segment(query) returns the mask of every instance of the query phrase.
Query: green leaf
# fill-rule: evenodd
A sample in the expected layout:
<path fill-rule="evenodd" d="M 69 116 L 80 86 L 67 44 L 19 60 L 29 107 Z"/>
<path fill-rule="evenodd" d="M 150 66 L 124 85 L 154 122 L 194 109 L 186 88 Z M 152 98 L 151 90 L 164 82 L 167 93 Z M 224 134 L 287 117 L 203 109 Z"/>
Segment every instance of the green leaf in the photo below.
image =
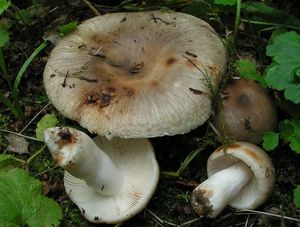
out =
<path fill-rule="evenodd" d="M 32 16 L 29 10 L 23 9 L 19 10 L 16 13 L 16 18 L 20 23 L 24 25 L 28 25 L 30 23 L 31 17 Z"/>
<path fill-rule="evenodd" d="M 9 9 L 8 8 L 11 4 L 11 2 L 6 0 L 0 0 L 0 16 L 5 10 Z"/>
<path fill-rule="evenodd" d="M 47 43 L 46 42 L 42 42 L 33 52 L 27 59 L 22 66 L 18 72 L 18 73 L 15 79 L 13 87 L 13 94 L 17 96 L 18 92 L 18 87 L 20 83 L 22 77 L 29 66 L 30 64 L 34 59 L 47 45 Z"/>
<path fill-rule="evenodd" d="M 57 125 L 58 121 L 57 117 L 53 114 L 46 114 L 46 115 L 42 117 L 40 121 L 37 123 L 36 134 L 37 139 L 41 140 L 42 142 L 44 139 L 44 131 L 48 128 L 55 127 Z"/>
<path fill-rule="evenodd" d="M 247 19 L 251 17 L 251 21 L 254 21 L 262 23 L 263 22 L 280 25 L 292 26 L 296 28 L 300 29 L 300 20 L 297 18 L 287 13 L 287 11 L 271 7 L 267 5 L 263 2 L 246 2 L 242 4 L 245 11 L 248 15 Z"/>
<path fill-rule="evenodd" d="M 298 119 L 292 118 L 291 120 L 287 119 L 283 121 L 280 122 L 278 126 L 280 134 L 280 135 L 284 140 L 286 142 L 290 144 L 291 149 L 297 153 L 300 153 L 300 120 Z"/>
<path fill-rule="evenodd" d="M 209 11 L 211 10 L 209 5 L 204 3 L 205 2 L 201 2 L 197 3 L 185 6 L 182 10 L 182 12 L 188 14 L 198 17 L 200 17 L 204 15 Z"/>
<path fill-rule="evenodd" d="M 42 183 L 30 176 L 26 171 L 19 169 L 14 169 L 7 172 L 0 172 L 0 195 L 1 199 L 0 208 L 0 221 L 3 226 L 24 226 L 35 227 L 54 226 L 58 226 L 62 216 L 61 209 L 55 201 L 46 197 L 41 194 L 42 190 Z"/>
<path fill-rule="evenodd" d="M 296 208 L 300 209 L 300 185 L 298 185 L 294 191 L 294 203 L 296 207 Z"/>
<path fill-rule="evenodd" d="M 0 154 L 0 162 L 2 162 L 10 159 L 14 156 L 10 155 L 4 154 Z"/>
<path fill-rule="evenodd" d="M 215 5 L 216 4 L 223 5 L 228 5 L 232 6 L 236 4 L 237 0 L 214 0 Z"/>
<path fill-rule="evenodd" d="M 61 35 L 64 36 L 68 34 L 74 30 L 75 30 L 78 24 L 77 21 L 73 21 L 69 23 L 58 27 L 58 29 Z"/>
<path fill-rule="evenodd" d="M 274 150 L 278 145 L 279 141 L 279 133 L 271 132 L 266 132 L 263 137 L 263 143 L 262 145 L 265 150 L 268 151 Z"/>
<path fill-rule="evenodd" d="M 275 37 L 272 43 L 267 46 L 267 55 L 272 57 L 273 61 L 270 67 L 268 67 L 265 79 L 268 85 L 274 89 L 279 90 L 284 90 L 284 95 L 286 99 L 291 101 L 295 103 L 300 103 L 300 81 L 297 75 L 298 70 L 300 66 L 300 36 L 295 32 L 289 32 L 282 34 Z"/>
<path fill-rule="evenodd" d="M 17 110 L 11 101 L 7 98 L 1 93 L 0 94 L 0 104 L 1 102 L 6 106 L 7 106 L 17 119 L 21 118 L 20 117 L 20 116 Z"/>
<path fill-rule="evenodd" d="M 266 81 L 264 79 L 257 71 L 255 62 L 249 60 L 243 59 L 236 61 L 236 69 L 238 73 L 241 77 L 256 81 L 260 83 L 263 87 L 266 87 L 267 85 Z"/>
<path fill-rule="evenodd" d="M 0 26 L 0 48 L 1 48 L 6 45 L 9 41 L 9 32 Z"/>

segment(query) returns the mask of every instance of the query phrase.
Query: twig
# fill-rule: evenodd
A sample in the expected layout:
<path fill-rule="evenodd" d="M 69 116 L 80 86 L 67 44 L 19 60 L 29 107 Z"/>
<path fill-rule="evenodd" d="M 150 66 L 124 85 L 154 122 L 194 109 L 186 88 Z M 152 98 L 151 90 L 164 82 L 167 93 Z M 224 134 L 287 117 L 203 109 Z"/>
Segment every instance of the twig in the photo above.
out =
<path fill-rule="evenodd" d="M 145 210 L 151 215 L 152 215 L 155 221 L 161 226 L 163 226 L 163 221 L 155 214 L 153 212 L 146 208 Z"/>
<path fill-rule="evenodd" d="M 201 219 L 202 218 L 197 218 L 190 220 L 179 225 L 180 226 L 185 226 L 193 223 Z"/>
<path fill-rule="evenodd" d="M 165 221 L 160 218 L 154 213 L 150 210 L 146 208 L 145 210 L 151 214 L 157 222 L 159 225 L 163 226 L 163 224 L 168 224 L 168 225 L 177 227 L 179 226 L 175 224 L 167 221 Z"/>
<path fill-rule="evenodd" d="M 82 0 L 90 9 L 96 16 L 101 16 L 101 15 L 95 7 L 87 0 Z"/>
<path fill-rule="evenodd" d="M 46 148 L 46 145 L 43 145 L 40 149 L 26 160 L 26 165 L 27 167 L 29 163 L 37 156 Z"/>
<path fill-rule="evenodd" d="M 243 210 L 239 210 L 238 213 L 243 214 L 245 212 L 250 212 L 246 214 L 258 214 L 270 216 L 281 218 L 292 221 L 300 222 L 300 219 L 289 217 L 287 216 L 274 214 L 260 211 L 253 210 L 247 209 L 241 209 Z"/>
<path fill-rule="evenodd" d="M 25 164 L 25 161 L 21 159 L 11 156 L 10 158 L 13 160 L 20 162 L 23 164 Z"/>
<path fill-rule="evenodd" d="M 248 225 L 250 215 L 248 213 L 246 221 L 244 226 L 247 227 Z"/>
<path fill-rule="evenodd" d="M 218 131 L 211 121 L 208 121 L 208 123 L 213 130 L 219 138 L 220 139 L 222 139 L 221 133 Z"/>
<path fill-rule="evenodd" d="M 48 102 L 34 117 L 29 121 L 26 125 L 19 133 L 22 133 L 35 119 L 51 104 Z"/>
<path fill-rule="evenodd" d="M 54 169 L 58 168 L 58 166 L 53 166 L 55 167 L 52 167 L 41 172 L 34 175 L 34 176 L 38 176 L 50 171 Z"/>
<path fill-rule="evenodd" d="M 0 131 L 7 133 L 10 133 L 21 137 L 36 141 L 42 142 L 44 142 L 34 137 L 27 136 L 20 133 L 15 132 L 3 129 L 0 129 Z"/>

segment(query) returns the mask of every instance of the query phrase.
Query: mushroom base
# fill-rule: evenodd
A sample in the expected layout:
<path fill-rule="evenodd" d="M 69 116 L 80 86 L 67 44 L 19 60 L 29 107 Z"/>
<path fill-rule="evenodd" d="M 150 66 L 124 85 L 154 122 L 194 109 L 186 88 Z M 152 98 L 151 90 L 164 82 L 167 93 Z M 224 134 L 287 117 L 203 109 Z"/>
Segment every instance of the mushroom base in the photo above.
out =
<path fill-rule="evenodd" d="M 216 173 L 205 181 L 200 184 L 193 192 L 192 197 L 192 205 L 195 211 L 199 216 L 204 217 L 210 217 L 212 218 L 217 216 L 230 202 L 252 178 L 253 174 L 249 167 L 245 163 L 241 162 L 238 162 L 233 165 L 223 170 Z"/>

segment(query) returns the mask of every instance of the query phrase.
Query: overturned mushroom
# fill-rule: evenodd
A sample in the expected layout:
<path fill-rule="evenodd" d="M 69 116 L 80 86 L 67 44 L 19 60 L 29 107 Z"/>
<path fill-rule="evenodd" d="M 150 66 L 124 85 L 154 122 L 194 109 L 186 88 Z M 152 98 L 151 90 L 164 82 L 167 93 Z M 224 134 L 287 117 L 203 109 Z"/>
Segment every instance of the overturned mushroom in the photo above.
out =
<path fill-rule="evenodd" d="M 229 81 L 222 92 L 223 96 L 216 114 L 213 119 L 216 127 L 222 134 L 233 138 L 238 141 L 245 141 L 257 144 L 261 142 L 265 132 L 272 131 L 276 128 L 277 122 L 277 114 L 275 106 L 271 98 L 265 90 L 257 83 L 248 79 L 237 79 Z"/>
<path fill-rule="evenodd" d="M 210 25 L 198 18 L 186 14 L 174 12 L 170 13 L 155 11 L 153 12 L 123 13 L 107 14 L 84 21 L 76 30 L 62 40 L 53 50 L 44 71 L 44 82 L 47 94 L 50 100 L 60 113 L 76 121 L 85 128 L 100 135 L 128 138 L 142 138 L 185 133 L 197 127 L 205 122 L 211 114 L 211 99 L 212 89 L 217 87 L 226 67 L 226 58 L 225 49 L 218 35 Z"/>
<path fill-rule="evenodd" d="M 82 132 L 72 128 L 56 128 L 47 129 L 45 133 L 45 141 L 54 158 L 56 165 L 63 167 L 65 170 L 64 183 L 67 194 L 71 199 L 79 208 L 86 219 L 95 223 L 118 223 L 130 218 L 142 210 L 149 201 L 153 194 L 157 184 L 159 175 L 159 170 L 152 147 L 147 139 L 122 139 L 114 138 L 111 142 L 99 136 L 92 139 Z"/>
<path fill-rule="evenodd" d="M 202 217 L 207 217 L 214 218 L 228 205 L 235 208 L 242 209 L 254 209 L 264 202 L 269 196 L 274 184 L 275 178 L 275 171 L 272 163 L 270 159 L 264 151 L 255 145 L 245 142 L 238 142 L 226 147 L 221 147 L 215 150 L 208 159 L 207 165 L 208 179 L 195 188 L 192 194 L 192 205 L 196 213 Z"/>

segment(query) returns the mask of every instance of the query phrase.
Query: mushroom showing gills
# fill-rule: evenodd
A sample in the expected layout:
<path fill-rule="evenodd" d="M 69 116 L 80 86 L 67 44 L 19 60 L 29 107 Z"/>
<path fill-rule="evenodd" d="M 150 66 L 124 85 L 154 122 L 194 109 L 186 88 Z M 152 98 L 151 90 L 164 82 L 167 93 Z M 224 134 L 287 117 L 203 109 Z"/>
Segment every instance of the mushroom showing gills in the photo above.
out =
<path fill-rule="evenodd" d="M 218 107 L 218 111 L 213 121 L 217 129 L 224 135 L 229 136 L 238 141 L 245 141 L 256 144 L 261 143 L 264 132 L 272 131 L 276 128 L 277 122 L 277 114 L 275 106 L 272 100 L 266 91 L 257 83 L 248 79 L 237 79 L 235 80 L 230 80 L 222 92 L 224 96 L 221 103 Z"/>
<path fill-rule="evenodd" d="M 205 122 L 212 112 L 212 89 L 218 86 L 226 67 L 226 54 L 224 46 L 218 35 L 211 26 L 202 20 L 187 14 L 174 12 L 170 13 L 155 11 L 153 12 L 119 13 L 107 14 L 84 21 L 78 28 L 69 35 L 63 38 L 51 53 L 44 71 L 44 84 L 49 99 L 62 115 L 76 121 L 83 127 L 99 135 L 126 138 L 147 138 L 168 135 L 183 134 L 197 127 Z"/>
<path fill-rule="evenodd" d="M 115 138 L 111 141 L 99 136 L 92 139 L 84 133 L 72 128 L 61 128 L 57 127 L 46 130 L 44 135 L 46 143 L 57 165 L 65 169 L 64 183 L 66 192 L 70 198 L 79 208 L 86 219 L 95 223 L 118 223 L 130 218 L 142 210 L 146 205 L 154 193 L 159 177 L 159 168 L 150 142 L 146 139 L 123 139 Z"/>
<path fill-rule="evenodd" d="M 245 142 L 238 142 L 226 147 L 221 147 L 215 150 L 209 157 L 207 164 L 208 179 L 195 188 L 192 194 L 192 205 L 196 213 L 202 217 L 206 217 L 215 218 L 227 205 L 239 209 L 254 209 L 264 202 L 269 196 L 273 187 L 275 179 L 275 171 L 271 161 L 264 151 L 255 145 Z"/>

